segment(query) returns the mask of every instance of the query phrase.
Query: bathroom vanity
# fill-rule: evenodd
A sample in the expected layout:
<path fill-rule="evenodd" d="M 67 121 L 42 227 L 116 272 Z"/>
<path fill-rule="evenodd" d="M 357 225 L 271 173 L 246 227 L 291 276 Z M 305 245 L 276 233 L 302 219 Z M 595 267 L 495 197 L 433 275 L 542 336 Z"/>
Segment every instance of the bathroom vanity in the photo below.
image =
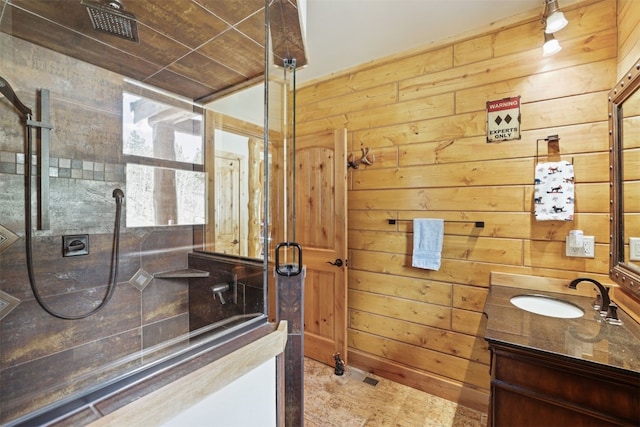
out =
<path fill-rule="evenodd" d="M 609 426 L 640 426 L 640 326 L 620 309 L 618 314 L 624 325 L 612 325 L 604 322 L 592 305 L 594 298 L 566 293 L 549 292 L 550 287 L 533 290 L 492 284 L 484 311 L 487 318 L 486 338 L 491 351 L 491 397 L 489 411 L 489 426 L 577 426 L 586 425 Z M 585 312 L 580 318 L 556 318 L 533 313 L 517 307 L 511 303 L 512 296 L 533 294 L 554 297 L 574 304 Z"/>

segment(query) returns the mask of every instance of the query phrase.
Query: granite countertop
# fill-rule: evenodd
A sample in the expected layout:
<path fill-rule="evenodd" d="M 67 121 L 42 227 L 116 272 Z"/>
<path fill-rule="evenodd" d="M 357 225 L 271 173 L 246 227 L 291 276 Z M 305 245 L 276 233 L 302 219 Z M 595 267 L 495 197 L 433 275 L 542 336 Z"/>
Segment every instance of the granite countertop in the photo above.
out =
<path fill-rule="evenodd" d="M 619 318 L 623 321 L 623 325 L 609 325 L 592 306 L 593 298 L 551 292 L 492 285 L 483 311 L 488 318 L 485 336 L 486 341 L 534 350 L 598 364 L 640 374 L 640 326 L 621 309 L 618 309 Z M 510 302 L 511 297 L 524 294 L 546 295 L 571 302 L 583 309 L 585 313 L 583 317 L 574 319 L 554 318 L 528 312 L 518 308 Z"/>

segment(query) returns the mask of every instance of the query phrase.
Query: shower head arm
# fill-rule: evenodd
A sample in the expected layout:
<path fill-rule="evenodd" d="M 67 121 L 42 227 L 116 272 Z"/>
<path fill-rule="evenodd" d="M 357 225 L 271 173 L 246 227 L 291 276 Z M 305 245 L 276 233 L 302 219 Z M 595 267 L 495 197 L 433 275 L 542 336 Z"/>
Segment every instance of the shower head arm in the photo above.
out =
<path fill-rule="evenodd" d="M 9 84 L 4 78 L 0 77 L 0 91 L 12 104 L 22 115 L 22 116 L 26 118 L 32 116 L 32 110 L 25 106 L 18 98 L 13 90 Z"/>

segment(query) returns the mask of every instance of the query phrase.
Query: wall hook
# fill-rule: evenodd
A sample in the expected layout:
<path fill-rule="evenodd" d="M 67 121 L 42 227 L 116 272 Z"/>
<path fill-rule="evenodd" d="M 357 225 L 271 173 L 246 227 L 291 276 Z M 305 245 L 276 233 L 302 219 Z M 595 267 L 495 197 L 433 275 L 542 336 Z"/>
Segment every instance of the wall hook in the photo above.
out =
<path fill-rule="evenodd" d="M 348 168 L 358 169 L 359 165 L 363 163 L 367 165 L 372 165 L 375 161 L 375 156 L 371 152 L 371 159 L 368 158 L 370 150 L 370 148 L 361 148 L 362 152 L 361 158 L 353 161 L 353 154 L 349 154 L 347 164 Z"/>

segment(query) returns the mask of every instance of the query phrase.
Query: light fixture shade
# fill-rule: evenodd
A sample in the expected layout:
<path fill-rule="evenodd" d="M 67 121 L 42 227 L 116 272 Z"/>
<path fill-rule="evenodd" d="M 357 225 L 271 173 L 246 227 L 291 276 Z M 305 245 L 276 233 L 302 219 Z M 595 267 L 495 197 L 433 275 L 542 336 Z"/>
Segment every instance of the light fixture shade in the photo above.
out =
<path fill-rule="evenodd" d="M 558 0 L 545 0 L 545 8 L 543 14 L 543 22 L 545 25 L 545 33 L 551 34 L 560 30 L 566 26 L 568 22 L 563 13 L 559 10 Z"/>
<path fill-rule="evenodd" d="M 556 32 L 563 28 L 569 23 L 562 12 L 558 10 L 550 15 L 546 20 L 545 33 L 549 33 L 548 34 Z"/>
<path fill-rule="evenodd" d="M 545 57 L 553 55 L 557 53 L 562 49 L 557 39 L 551 34 L 545 34 L 545 42 L 543 46 L 543 56 Z"/>

